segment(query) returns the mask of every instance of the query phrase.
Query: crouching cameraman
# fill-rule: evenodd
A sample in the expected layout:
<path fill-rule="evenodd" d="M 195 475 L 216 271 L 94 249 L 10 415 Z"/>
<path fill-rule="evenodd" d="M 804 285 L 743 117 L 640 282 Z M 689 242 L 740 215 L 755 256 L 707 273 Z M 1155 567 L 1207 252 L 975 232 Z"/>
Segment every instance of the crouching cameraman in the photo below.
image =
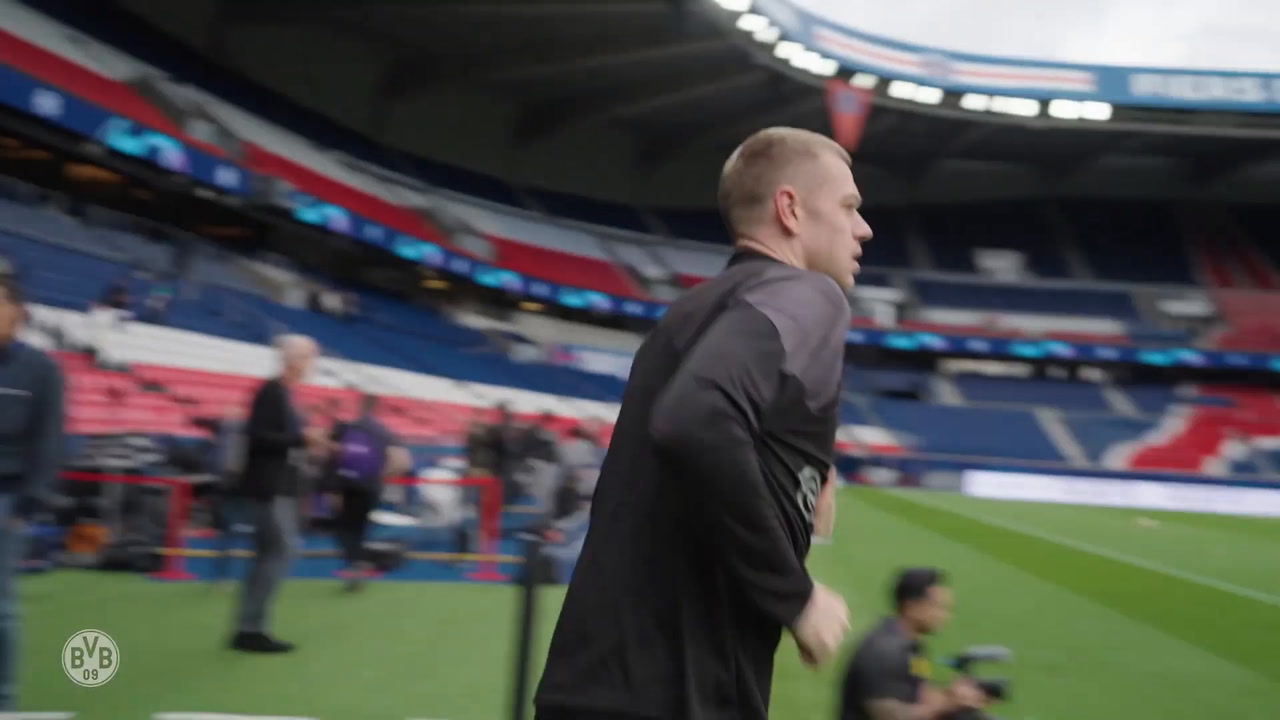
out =
<path fill-rule="evenodd" d="M 948 618 L 952 602 L 951 590 L 945 586 L 943 573 L 935 569 L 920 568 L 902 571 L 895 582 L 893 596 L 896 614 L 885 619 L 862 638 L 847 668 L 842 695 L 840 720 L 940 720 L 974 715 L 987 704 L 987 696 L 972 679 L 961 675 L 947 689 L 929 685 L 930 664 L 924 653 L 922 637 L 938 631 Z"/>

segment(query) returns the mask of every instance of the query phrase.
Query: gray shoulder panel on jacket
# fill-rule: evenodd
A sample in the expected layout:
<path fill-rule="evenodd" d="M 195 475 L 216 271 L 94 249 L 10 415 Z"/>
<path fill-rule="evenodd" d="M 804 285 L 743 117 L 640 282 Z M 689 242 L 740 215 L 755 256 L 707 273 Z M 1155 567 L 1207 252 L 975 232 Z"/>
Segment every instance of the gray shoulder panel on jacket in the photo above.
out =
<path fill-rule="evenodd" d="M 763 274 L 743 290 L 743 299 L 767 316 L 778 330 L 785 352 L 785 370 L 805 385 L 807 402 L 814 410 L 830 401 L 839 388 L 843 364 L 845 340 L 851 317 L 849 301 L 835 281 L 823 275 L 784 266 L 779 266 Z"/>

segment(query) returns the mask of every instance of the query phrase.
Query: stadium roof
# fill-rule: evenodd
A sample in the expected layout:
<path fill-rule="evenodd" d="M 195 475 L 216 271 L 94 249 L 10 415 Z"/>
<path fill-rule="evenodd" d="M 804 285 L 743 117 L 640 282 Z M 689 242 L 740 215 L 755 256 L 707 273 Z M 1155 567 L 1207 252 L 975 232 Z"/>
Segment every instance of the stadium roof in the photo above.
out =
<path fill-rule="evenodd" d="M 743 41 L 708 0 L 456 0 L 312 3 L 218 0 L 192 4 L 119 0 L 119 5 L 250 77 L 371 137 L 428 158 L 498 175 L 517 183 L 651 204 L 672 203 L 706 185 L 731 147 L 756 128 L 779 124 L 829 130 L 819 79 L 789 71 Z M 1210 190 L 1228 196 L 1274 197 L 1280 170 L 1280 118 L 1166 111 L 1118 113 L 1110 123 L 1088 123 L 998 116 L 896 100 L 879 93 L 856 158 L 861 181 L 917 189 L 939 175 L 1005 172 L 1007 185 L 1032 176 L 1043 189 L 1096 186 L 1104 174 L 1117 187 L 1157 180 L 1173 195 Z"/>

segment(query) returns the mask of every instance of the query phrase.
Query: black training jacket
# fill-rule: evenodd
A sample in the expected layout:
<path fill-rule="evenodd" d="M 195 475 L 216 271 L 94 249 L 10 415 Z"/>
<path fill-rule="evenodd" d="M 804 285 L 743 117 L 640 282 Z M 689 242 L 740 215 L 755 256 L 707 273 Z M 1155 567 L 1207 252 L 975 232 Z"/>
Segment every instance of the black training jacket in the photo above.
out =
<path fill-rule="evenodd" d="M 674 303 L 638 351 L 593 500 L 590 530 L 563 604 L 535 701 L 543 710 L 572 709 L 672 720 L 755 720 L 767 717 L 774 658 L 782 632 L 801 612 L 813 587 L 804 565 L 810 544 L 814 503 L 833 459 L 845 335 L 851 315 L 847 298 L 833 279 L 740 251 L 720 275 L 697 286 Z"/>

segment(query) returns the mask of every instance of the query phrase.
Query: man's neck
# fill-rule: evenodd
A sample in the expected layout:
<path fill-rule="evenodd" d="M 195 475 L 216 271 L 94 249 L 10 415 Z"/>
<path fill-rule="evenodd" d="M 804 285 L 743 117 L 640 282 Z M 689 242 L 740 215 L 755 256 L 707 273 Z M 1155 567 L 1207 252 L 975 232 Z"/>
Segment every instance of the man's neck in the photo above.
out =
<path fill-rule="evenodd" d="M 896 616 L 894 619 L 903 634 L 913 641 L 917 641 L 919 638 L 919 634 L 903 616 Z"/>
<path fill-rule="evenodd" d="M 782 246 L 778 243 L 762 240 L 748 236 L 737 236 L 734 246 L 736 250 L 752 252 L 766 256 L 784 264 L 801 269 L 806 269 L 806 265 L 800 256 L 790 248 Z"/>

